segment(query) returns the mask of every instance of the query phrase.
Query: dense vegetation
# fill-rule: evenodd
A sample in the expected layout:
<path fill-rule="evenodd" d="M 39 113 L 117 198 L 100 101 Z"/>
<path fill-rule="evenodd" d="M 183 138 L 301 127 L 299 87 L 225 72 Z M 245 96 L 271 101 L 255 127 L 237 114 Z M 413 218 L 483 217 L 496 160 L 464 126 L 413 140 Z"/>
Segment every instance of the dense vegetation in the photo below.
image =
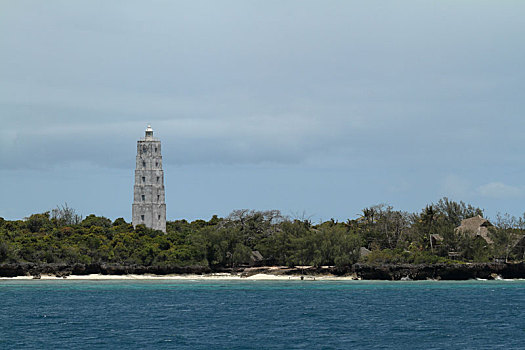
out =
<path fill-rule="evenodd" d="M 282 216 L 278 210 L 266 211 L 236 210 L 226 218 L 212 217 L 209 221 L 199 220 L 188 222 L 184 220 L 167 222 L 167 234 L 138 225 L 135 229 L 122 218 L 112 221 L 104 217 L 90 215 L 83 219 L 66 205 L 44 213 L 31 215 L 23 220 L 10 221 L 0 218 L 0 263 L 28 262 L 41 263 L 96 263 L 137 264 L 149 266 L 175 265 L 180 266 L 194 265 L 216 267 L 233 267 L 250 263 L 253 251 L 259 251 L 264 258 L 264 265 L 313 266 L 331 265 L 342 266 L 358 262 L 379 263 L 432 263 L 449 261 L 452 251 L 454 259 L 465 261 L 487 262 L 497 257 L 522 261 L 524 253 L 514 246 L 525 233 L 525 218 L 517 218 L 499 214 L 495 219 L 490 234 L 494 243 L 488 244 L 483 238 L 455 230 L 463 219 L 482 214 L 482 210 L 461 202 L 456 202 L 443 198 L 438 202 L 428 206 L 418 213 L 410 213 L 394 210 L 391 206 L 379 205 L 363 209 L 361 217 L 343 222 L 330 221 L 314 224 L 307 218 L 293 219 Z M 442 239 L 438 244 L 431 242 L 431 235 L 439 234 Z M 366 256 L 361 256 L 362 246 L 372 251 Z"/>

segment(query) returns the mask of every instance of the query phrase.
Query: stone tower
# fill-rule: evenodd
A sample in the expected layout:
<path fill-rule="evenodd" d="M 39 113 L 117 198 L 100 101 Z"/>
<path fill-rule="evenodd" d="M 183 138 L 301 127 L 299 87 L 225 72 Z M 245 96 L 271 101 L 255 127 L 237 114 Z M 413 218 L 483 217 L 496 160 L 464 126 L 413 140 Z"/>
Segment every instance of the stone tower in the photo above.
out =
<path fill-rule="evenodd" d="M 146 227 L 166 232 L 166 215 L 165 194 L 162 165 L 161 147 L 161 143 L 159 139 L 153 137 L 153 130 L 149 124 L 145 132 L 145 137 L 138 140 L 137 145 L 136 167 L 135 174 L 134 197 L 132 208 L 132 223 L 134 227 L 143 223 Z"/>

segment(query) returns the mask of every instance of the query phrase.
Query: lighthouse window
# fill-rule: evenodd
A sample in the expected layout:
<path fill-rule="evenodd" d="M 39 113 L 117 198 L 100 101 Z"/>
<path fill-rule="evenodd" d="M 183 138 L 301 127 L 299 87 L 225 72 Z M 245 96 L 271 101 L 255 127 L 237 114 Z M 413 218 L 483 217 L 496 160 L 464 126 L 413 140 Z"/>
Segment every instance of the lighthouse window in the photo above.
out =
<path fill-rule="evenodd" d="M 145 177 L 142 177 L 142 181 L 144 184 L 145 180 Z"/>
<path fill-rule="evenodd" d="M 158 162 L 156 162 L 156 166 L 158 166 Z"/>
<path fill-rule="evenodd" d="M 142 163 L 143 167 L 147 166 L 146 165 L 146 163 L 144 160 Z"/>
<path fill-rule="evenodd" d="M 145 201 L 145 195 L 141 195 L 142 202 L 143 201 Z"/>
<path fill-rule="evenodd" d="M 161 200 L 160 199 L 160 195 L 157 195 L 157 201 Z"/>
<path fill-rule="evenodd" d="M 158 183 L 159 183 L 159 179 L 161 179 L 157 176 L 156 180 L 157 182 Z"/>
<path fill-rule="evenodd" d="M 160 220 L 161 216 L 159 214 L 158 216 L 158 220 Z"/>
<path fill-rule="evenodd" d="M 155 152 L 159 151 L 158 150 L 156 146 L 155 148 Z"/>
<path fill-rule="evenodd" d="M 144 221 L 144 215 L 141 215 L 141 220 Z"/>

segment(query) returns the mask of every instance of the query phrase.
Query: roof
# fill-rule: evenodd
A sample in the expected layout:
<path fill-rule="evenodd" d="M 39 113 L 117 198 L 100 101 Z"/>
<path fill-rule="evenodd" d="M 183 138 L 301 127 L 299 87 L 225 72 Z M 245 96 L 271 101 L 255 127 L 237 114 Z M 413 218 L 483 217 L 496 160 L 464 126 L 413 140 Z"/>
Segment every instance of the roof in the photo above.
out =
<path fill-rule="evenodd" d="M 432 234 L 429 236 L 437 242 L 442 242 L 444 240 L 442 236 L 439 234 Z"/>
<path fill-rule="evenodd" d="M 477 216 L 465 219 L 461 221 L 461 226 L 458 226 L 467 229 L 473 229 L 477 230 L 480 227 L 489 227 L 493 225 L 486 219 L 485 219 L 479 215 L 477 215 Z"/>
<path fill-rule="evenodd" d="M 465 219 L 461 221 L 461 225 L 455 229 L 458 231 L 467 232 L 476 236 L 480 236 L 485 239 L 486 243 L 493 243 L 492 239 L 490 238 L 488 228 L 494 226 L 490 222 L 479 215 Z"/>

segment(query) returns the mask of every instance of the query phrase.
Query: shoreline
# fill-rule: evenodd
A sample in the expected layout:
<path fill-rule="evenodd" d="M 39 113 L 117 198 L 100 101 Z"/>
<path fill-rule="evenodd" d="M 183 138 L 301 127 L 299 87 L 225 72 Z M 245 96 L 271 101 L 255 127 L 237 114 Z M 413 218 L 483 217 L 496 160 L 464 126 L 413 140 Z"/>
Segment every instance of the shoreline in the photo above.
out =
<path fill-rule="evenodd" d="M 525 278 L 504 279 L 499 276 L 494 278 L 486 279 L 479 278 L 463 280 L 445 280 L 437 279 L 415 280 L 410 279 L 392 280 L 372 280 L 362 279 L 355 276 L 339 276 L 287 275 L 260 274 L 244 277 L 238 274 L 233 274 L 219 273 L 217 274 L 195 275 L 157 275 L 145 274 L 139 275 L 135 274 L 123 275 L 107 275 L 99 274 L 79 275 L 59 276 L 48 274 L 42 275 L 38 278 L 30 276 L 0 277 L 0 283 L 8 281 L 109 281 L 130 281 L 134 280 L 139 281 L 199 281 L 307 281 L 343 281 L 366 282 L 454 282 L 477 281 L 481 282 L 494 281 L 505 281 L 509 282 L 518 281 L 525 281 Z"/>
<path fill-rule="evenodd" d="M 37 278 L 30 276 L 0 277 L 0 281 L 21 280 L 98 280 L 102 281 L 113 280 L 169 280 L 192 281 L 197 280 L 214 281 L 238 281 L 242 280 L 255 281 L 259 280 L 270 281 L 324 281 L 341 281 L 360 280 L 354 276 L 327 276 L 295 275 L 256 274 L 249 276 L 243 276 L 239 274 L 216 273 L 218 274 L 194 275 L 154 275 L 150 274 L 108 275 L 98 274 L 80 275 L 58 276 L 50 274 L 45 274 Z"/>
<path fill-rule="evenodd" d="M 357 264 L 340 267 L 332 266 L 297 266 L 293 267 L 279 266 L 246 267 L 230 268 L 212 268 L 200 266 L 142 266 L 138 265 L 76 264 L 72 265 L 62 264 L 40 264 L 26 263 L 0 264 L 0 280 L 23 279 L 68 279 L 75 280 L 88 279 L 92 280 L 137 279 L 209 280 L 383 280 L 387 281 L 434 280 L 470 280 L 525 279 L 525 263 L 475 263 L 441 264 L 385 264 L 379 265 Z"/>

